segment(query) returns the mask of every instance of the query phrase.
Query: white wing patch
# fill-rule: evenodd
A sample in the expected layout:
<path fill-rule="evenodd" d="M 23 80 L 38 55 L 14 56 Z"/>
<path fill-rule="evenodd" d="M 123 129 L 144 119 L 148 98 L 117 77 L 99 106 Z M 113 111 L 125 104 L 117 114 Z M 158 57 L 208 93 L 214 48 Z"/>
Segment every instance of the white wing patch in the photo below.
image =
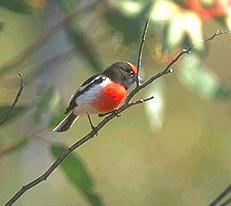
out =
<path fill-rule="evenodd" d="M 92 103 L 97 97 L 105 86 L 111 83 L 111 81 L 109 78 L 105 77 L 105 78 L 100 84 L 96 84 L 94 85 L 85 92 L 77 97 L 75 101 L 76 101 L 77 106 L 74 109 L 74 114 L 78 116 L 79 115 L 87 113 L 97 113 L 96 109 L 93 106 L 92 108 Z M 83 90 L 87 85 L 92 84 L 94 84 L 95 78 L 89 84 L 82 86 L 84 87 L 79 89 Z"/>
<path fill-rule="evenodd" d="M 107 77 L 103 76 L 97 76 L 96 78 L 92 79 L 89 83 L 84 85 L 79 88 L 79 92 L 80 91 L 84 90 L 88 85 L 89 87 L 89 85 L 94 83 L 94 81 L 96 81 L 102 78 L 104 82 L 105 79 L 106 80 Z"/>

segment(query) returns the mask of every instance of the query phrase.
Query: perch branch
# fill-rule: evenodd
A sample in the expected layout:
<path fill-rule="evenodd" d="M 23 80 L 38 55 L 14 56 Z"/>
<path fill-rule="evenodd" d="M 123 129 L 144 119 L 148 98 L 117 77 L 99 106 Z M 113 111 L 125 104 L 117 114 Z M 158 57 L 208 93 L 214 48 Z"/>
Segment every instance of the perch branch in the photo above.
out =
<path fill-rule="evenodd" d="M 231 183 L 229 186 L 225 188 L 226 189 L 222 191 L 209 205 L 210 206 L 215 206 L 219 204 L 228 194 L 229 193 L 231 192 Z M 230 199 L 229 201 L 226 205 L 231 201 Z M 223 204 L 224 206 L 225 201 Z"/>
<path fill-rule="evenodd" d="M 21 73 L 19 73 L 20 81 L 20 87 L 14 100 L 12 104 L 6 114 L 4 118 L 1 120 L 0 125 L 0 126 L 4 124 L 7 120 L 12 112 L 18 101 L 20 96 L 21 96 L 24 86 L 23 77 Z"/>
<path fill-rule="evenodd" d="M 194 47 L 195 44 L 186 50 L 184 50 L 175 57 L 163 70 L 155 75 L 151 76 L 148 80 L 136 87 L 131 92 L 128 96 L 124 104 L 118 109 L 116 113 L 114 112 L 108 115 L 101 121 L 97 124 L 94 130 L 92 130 L 78 141 L 72 145 L 68 147 L 68 149 L 61 154 L 54 162 L 42 175 L 30 182 L 21 187 L 7 202 L 4 206 L 10 206 L 17 200 L 27 191 L 42 182 L 46 180 L 62 162 L 70 153 L 76 149 L 81 146 L 86 142 L 93 138 L 102 128 L 119 114 L 123 112 L 125 110 L 131 107 L 147 101 L 152 99 L 153 97 L 143 100 L 139 100 L 133 103 L 131 102 L 130 104 L 130 101 L 138 92 L 146 87 L 150 84 L 155 80 L 171 72 L 172 70 L 170 67 L 180 59 L 184 54 L 188 54 Z M 220 32 L 218 31 L 210 37 L 202 41 L 206 42 L 213 39 L 217 36 L 228 32 Z M 144 31 L 146 34 L 144 35 L 145 37 L 147 33 L 146 28 L 147 30 L 147 26 L 145 26 Z M 140 59 L 140 55 L 142 55 L 142 51 L 139 55 L 138 59 Z M 145 25 L 148 25 L 148 19 Z M 137 63 L 140 64 L 140 62 Z"/>
<path fill-rule="evenodd" d="M 231 198 L 228 199 L 219 205 L 220 206 L 226 206 L 230 204 L 231 202 Z"/>

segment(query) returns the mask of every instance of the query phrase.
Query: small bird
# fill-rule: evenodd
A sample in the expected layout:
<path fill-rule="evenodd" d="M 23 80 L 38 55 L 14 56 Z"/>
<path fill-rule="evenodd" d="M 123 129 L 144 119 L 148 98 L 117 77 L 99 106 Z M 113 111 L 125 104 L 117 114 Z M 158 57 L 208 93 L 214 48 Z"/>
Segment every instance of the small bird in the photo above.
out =
<path fill-rule="evenodd" d="M 129 62 L 117 62 L 109 66 L 103 73 L 94 75 L 85 81 L 72 97 L 68 107 L 66 109 L 65 114 L 69 114 L 52 130 L 58 132 L 63 132 L 68 130 L 81 115 L 87 115 L 92 129 L 95 129 L 90 118 L 90 114 L 99 114 L 111 112 L 115 110 L 121 102 L 122 102 L 127 98 L 128 90 L 131 86 L 136 80 L 136 76 L 138 72 L 138 68 Z"/>

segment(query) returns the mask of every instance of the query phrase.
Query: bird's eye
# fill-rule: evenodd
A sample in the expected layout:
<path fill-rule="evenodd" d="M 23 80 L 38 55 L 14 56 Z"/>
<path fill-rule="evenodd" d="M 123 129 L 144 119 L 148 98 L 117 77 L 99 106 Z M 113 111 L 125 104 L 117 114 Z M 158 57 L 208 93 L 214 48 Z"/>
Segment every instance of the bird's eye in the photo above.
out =
<path fill-rule="evenodd" d="M 131 78 L 132 77 L 134 76 L 134 72 L 132 71 L 130 71 Z"/>

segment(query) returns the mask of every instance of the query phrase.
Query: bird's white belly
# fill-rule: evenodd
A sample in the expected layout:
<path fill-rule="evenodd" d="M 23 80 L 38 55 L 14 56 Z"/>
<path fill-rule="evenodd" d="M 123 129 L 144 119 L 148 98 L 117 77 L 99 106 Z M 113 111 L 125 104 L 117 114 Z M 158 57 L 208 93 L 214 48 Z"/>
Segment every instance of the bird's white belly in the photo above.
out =
<path fill-rule="evenodd" d="M 94 107 L 92 103 L 98 98 L 101 92 L 103 87 L 105 87 L 108 83 L 109 85 L 111 80 L 108 78 L 107 78 L 100 84 L 95 85 L 85 92 L 76 98 L 76 100 L 75 100 L 77 105 L 74 109 L 74 114 L 78 116 L 82 114 L 88 113 L 90 114 L 94 113 L 98 113 L 97 109 Z"/>

